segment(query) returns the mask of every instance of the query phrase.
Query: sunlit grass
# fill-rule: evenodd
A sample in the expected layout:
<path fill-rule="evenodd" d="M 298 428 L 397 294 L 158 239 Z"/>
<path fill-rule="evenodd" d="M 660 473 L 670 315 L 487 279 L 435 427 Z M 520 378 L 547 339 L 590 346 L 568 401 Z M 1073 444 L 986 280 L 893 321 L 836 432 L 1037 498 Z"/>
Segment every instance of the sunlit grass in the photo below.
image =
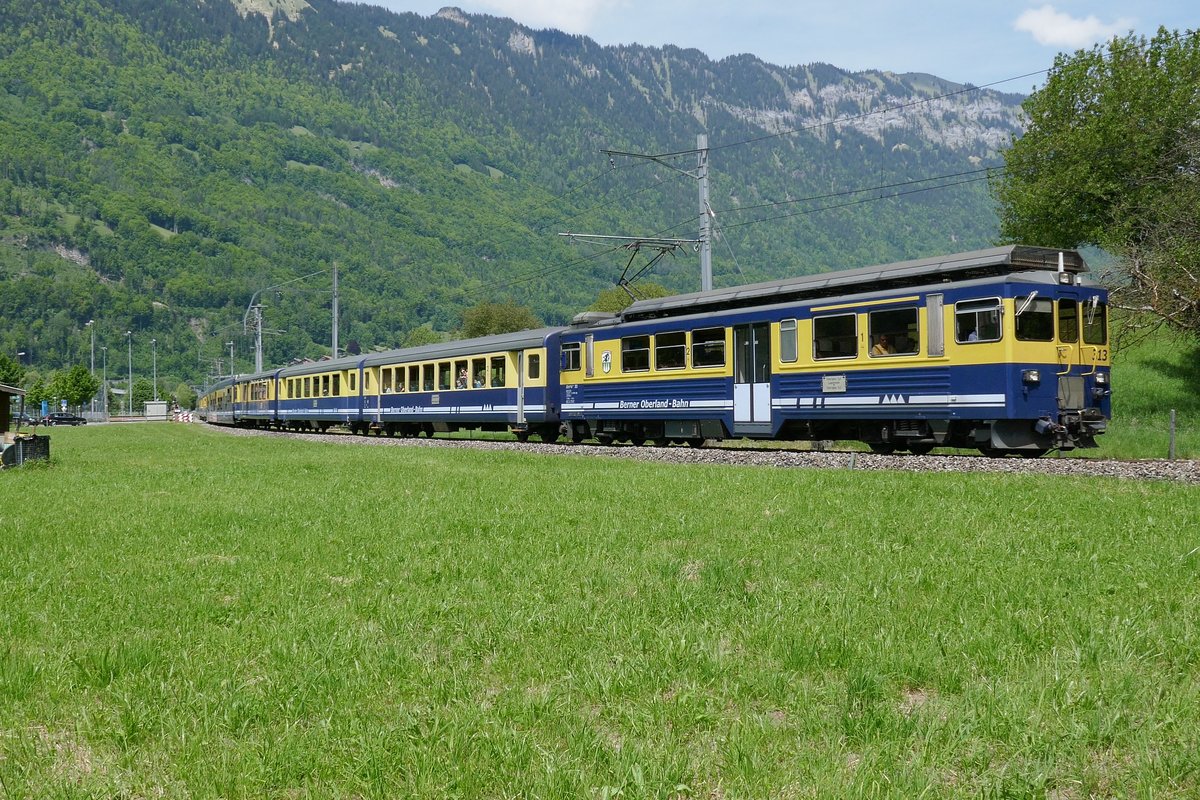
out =
<path fill-rule="evenodd" d="M 665 466 L 620 460 L 401 447 L 373 448 L 222 434 L 195 426 L 159 424 L 53 430 L 53 464 L 0 476 L 0 788 L 10 797 L 585 797 L 1108 796 L 1193 797 L 1200 789 L 1200 607 L 1194 587 L 1200 560 L 1200 489 L 1164 483 L 1029 477 Z"/>

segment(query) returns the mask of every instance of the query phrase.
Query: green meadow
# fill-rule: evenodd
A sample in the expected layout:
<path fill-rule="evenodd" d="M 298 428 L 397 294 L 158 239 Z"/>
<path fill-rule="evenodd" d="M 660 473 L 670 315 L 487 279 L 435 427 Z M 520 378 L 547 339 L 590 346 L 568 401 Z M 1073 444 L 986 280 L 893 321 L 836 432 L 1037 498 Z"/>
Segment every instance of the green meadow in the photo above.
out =
<path fill-rule="evenodd" d="M 0 798 L 445 798 L 1138 797 L 1183 798 L 1200 794 L 1200 489 L 1171 483 L 972 474 L 917 474 L 661 465 L 602 458 L 410 447 L 370 447 L 230 435 L 194 425 L 148 424 L 53 430 L 53 463 L 0 473 Z"/>

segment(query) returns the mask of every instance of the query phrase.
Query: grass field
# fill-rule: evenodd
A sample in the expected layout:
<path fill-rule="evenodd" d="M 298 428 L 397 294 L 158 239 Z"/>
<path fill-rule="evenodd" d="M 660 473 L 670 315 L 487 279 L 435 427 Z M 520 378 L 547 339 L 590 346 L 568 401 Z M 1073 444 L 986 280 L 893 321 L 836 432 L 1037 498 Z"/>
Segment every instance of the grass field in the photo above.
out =
<path fill-rule="evenodd" d="M 1113 421 L 1109 432 L 1102 439 L 1101 453 L 1120 458 L 1166 458 L 1169 447 L 1169 411 L 1176 409 L 1176 454 L 1182 458 L 1200 458 L 1200 343 L 1196 339 L 1159 335 L 1147 341 L 1118 351 L 1113 366 Z"/>
<path fill-rule="evenodd" d="M 1200 789 L 1200 488 L 1162 483 L 1003 476 L 664 466 L 610 459 L 395 447 L 362 447 L 231 436 L 196 426 L 148 424 L 53 430 L 53 462 L 0 475 L 0 797 L 546 798 L 1039 797 L 1197 797 Z"/>

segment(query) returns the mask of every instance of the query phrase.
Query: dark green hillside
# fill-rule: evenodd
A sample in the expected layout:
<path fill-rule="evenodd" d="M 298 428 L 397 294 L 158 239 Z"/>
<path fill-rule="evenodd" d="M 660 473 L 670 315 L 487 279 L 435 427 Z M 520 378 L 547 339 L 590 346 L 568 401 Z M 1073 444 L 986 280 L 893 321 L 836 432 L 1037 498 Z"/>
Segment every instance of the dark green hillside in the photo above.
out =
<path fill-rule="evenodd" d="M 923 109 L 731 147 L 767 134 L 956 89 L 930 76 L 852 75 L 824 65 L 784 70 L 745 55 L 713 63 L 695 50 L 600 46 L 585 38 L 525 29 L 495 17 L 398 15 L 368 6 L 297 0 L 268 19 L 225 0 L 0 2 L 0 348 L 32 353 L 35 369 L 50 369 L 87 356 L 83 324 L 95 318 L 98 344 L 123 349 L 125 329 L 158 341 L 159 373 L 194 382 L 234 340 L 244 370 L 249 346 L 239 322 L 255 291 L 339 264 L 344 342 L 393 347 L 423 323 L 452 332 L 466 307 L 495 298 L 527 304 L 549 322 L 564 321 L 616 278 L 626 257 L 571 245 L 556 235 L 560 230 L 695 236 L 696 183 L 665 166 L 627 160 L 609 165 L 598 148 L 664 153 L 693 147 L 698 133 L 708 133 L 712 150 L 713 206 L 723 230 L 714 258 L 717 285 L 962 249 L 990 243 L 996 224 L 983 182 L 888 200 L 894 184 L 993 164 L 995 147 L 1013 128 L 1015 98 L 972 92 Z M 327 351 L 329 278 L 320 275 L 265 295 L 269 364 Z M 696 259 L 688 253 L 659 267 L 653 279 L 680 291 L 696 288 Z M 875 186 L 874 201 L 821 211 L 865 198 L 838 193 Z"/>

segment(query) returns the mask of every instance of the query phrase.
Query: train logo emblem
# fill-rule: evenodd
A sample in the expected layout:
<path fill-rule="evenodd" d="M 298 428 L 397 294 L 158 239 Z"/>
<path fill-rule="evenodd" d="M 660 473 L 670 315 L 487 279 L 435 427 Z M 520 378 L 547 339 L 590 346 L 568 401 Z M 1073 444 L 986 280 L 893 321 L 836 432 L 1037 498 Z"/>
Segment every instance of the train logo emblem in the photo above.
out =
<path fill-rule="evenodd" d="M 603 373 L 607 374 L 610 372 L 612 365 L 612 352 L 607 350 L 602 352 L 601 363 Z"/>

